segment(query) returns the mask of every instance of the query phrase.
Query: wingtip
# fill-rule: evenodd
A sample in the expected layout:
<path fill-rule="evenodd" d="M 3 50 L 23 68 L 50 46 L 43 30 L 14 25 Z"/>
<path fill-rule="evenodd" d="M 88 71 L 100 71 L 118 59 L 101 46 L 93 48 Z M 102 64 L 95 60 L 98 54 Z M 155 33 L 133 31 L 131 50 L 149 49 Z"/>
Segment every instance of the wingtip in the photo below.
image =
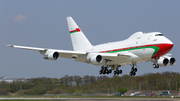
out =
<path fill-rule="evenodd" d="M 15 47 L 12 45 L 4 45 L 7 47 Z"/>

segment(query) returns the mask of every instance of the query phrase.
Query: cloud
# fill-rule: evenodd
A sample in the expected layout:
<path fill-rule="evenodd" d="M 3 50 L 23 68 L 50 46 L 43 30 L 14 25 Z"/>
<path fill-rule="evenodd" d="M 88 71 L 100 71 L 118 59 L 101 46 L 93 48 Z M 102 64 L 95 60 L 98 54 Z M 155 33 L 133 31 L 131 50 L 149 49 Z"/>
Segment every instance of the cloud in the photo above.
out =
<path fill-rule="evenodd" d="M 25 15 L 20 14 L 18 15 L 14 17 L 13 16 L 13 21 L 16 22 L 26 22 L 27 20 Z"/>

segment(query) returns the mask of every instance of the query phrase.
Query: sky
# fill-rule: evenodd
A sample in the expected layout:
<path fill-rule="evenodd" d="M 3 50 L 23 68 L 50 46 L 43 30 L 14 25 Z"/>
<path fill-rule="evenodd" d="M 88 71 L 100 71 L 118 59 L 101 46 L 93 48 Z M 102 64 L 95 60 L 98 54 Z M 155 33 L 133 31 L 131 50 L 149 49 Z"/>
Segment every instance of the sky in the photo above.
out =
<path fill-rule="evenodd" d="M 123 40 L 127 38 L 135 32 L 140 31 L 147 33 L 150 32 L 161 32 L 174 43 L 174 48 L 169 52 L 176 58 L 176 62 L 175 66 L 161 67 L 158 69 L 154 69 L 151 62 L 138 63 L 138 69 L 137 76 L 149 73 L 165 72 L 167 71 L 180 73 L 178 60 L 180 59 L 179 54 L 180 50 L 179 45 L 180 41 L 179 37 L 180 31 L 180 0 L 135 0 L 137 1 L 129 0 L 0 0 L 0 70 L 0 76 L 12 78 L 23 78 L 27 77 L 32 78 L 43 77 L 60 78 L 66 75 L 72 76 L 77 75 L 82 77 L 86 75 L 95 76 L 101 76 L 99 73 L 100 67 L 84 63 L 76 62 L 71 59 L 61 58 L 56 61 L 44 60 L 42 55 L 38 52 L 34 51 L 5 47 L 5 45 L 9 44 L 26 46 L 48 48 L 66 50 L 73 50 L 69 32 L 67 24 L 66 17 L 71 16 L 84 33 L 89 40 L 94 45 Z M 129 74 L 131 67 L 132 66 L 128 65 L 120 68 L 124 72 L 120 75 Z M 113 77 L 113 73 L 105 76 Z"/>

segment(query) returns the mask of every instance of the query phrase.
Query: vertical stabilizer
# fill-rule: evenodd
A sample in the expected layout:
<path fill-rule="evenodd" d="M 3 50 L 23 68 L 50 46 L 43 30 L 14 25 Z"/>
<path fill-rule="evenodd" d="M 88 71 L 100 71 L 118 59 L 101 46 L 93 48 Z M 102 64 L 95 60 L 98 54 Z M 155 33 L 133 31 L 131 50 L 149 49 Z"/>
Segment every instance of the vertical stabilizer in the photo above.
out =
<path fill-rule="evenodd" d="M 82 31 L 75 22 L 72 18 L 73 17 L 67 17 L 67 21 L 70 33 L 72 43 L 73 47 L 73 48 L 75 51 L 80 50 L 82 50 L 92 47 L 91 43 L 89 41 L 83 33 Z"/>

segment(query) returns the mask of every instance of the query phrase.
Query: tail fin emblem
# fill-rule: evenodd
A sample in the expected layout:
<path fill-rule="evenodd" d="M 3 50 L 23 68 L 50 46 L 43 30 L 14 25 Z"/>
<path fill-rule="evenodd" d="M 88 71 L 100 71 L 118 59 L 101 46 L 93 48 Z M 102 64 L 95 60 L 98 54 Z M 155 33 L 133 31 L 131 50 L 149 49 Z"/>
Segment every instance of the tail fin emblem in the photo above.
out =
<path fill-rule="evenodd" d="M 75 30 L 70 31 L 70 34 L 77 32 L 80 32 L 81 31 L 80 28 L 76 28 Z"/>

